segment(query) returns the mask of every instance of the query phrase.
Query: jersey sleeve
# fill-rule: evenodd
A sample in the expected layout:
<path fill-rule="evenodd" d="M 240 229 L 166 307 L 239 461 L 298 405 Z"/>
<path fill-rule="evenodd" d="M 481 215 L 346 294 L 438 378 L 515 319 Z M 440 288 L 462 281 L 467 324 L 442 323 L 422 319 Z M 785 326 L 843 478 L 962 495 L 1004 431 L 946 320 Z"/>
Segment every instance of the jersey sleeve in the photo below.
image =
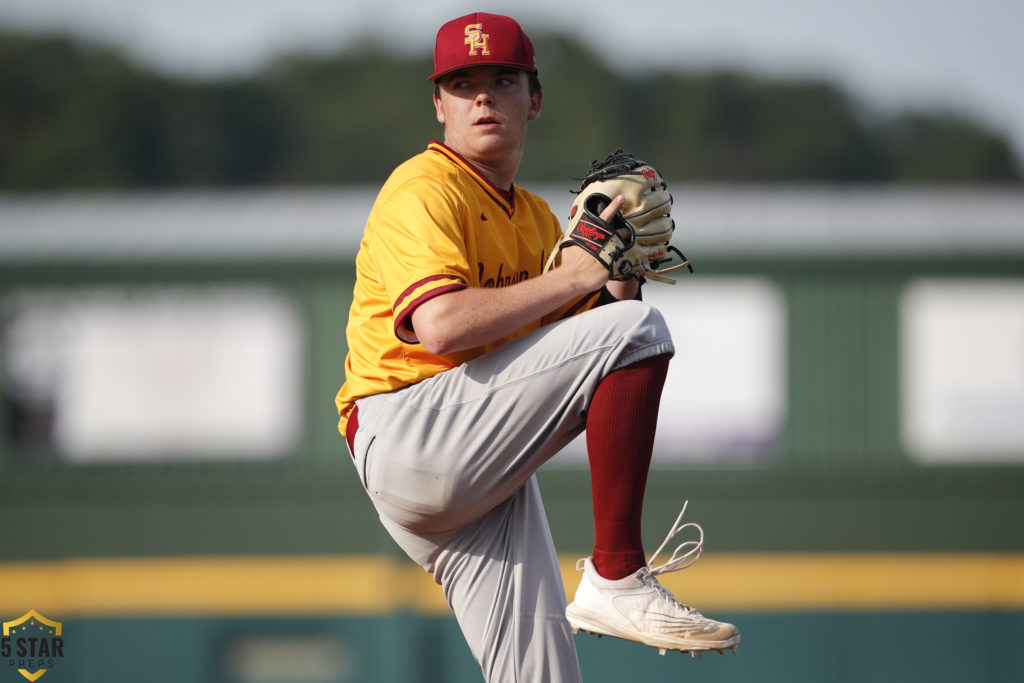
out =
<path fill-rule="evenodd" d="M 457 191 L 441 179 L 429 177 L 417 177 L 405 183 L 393 193 L 381 207 L 374 226 L 371 255 L 377 272 L 391 302 L 395 336 L 404 343 L 418 343 L 411 321 L 411 314 L 418 306 L 436 296 L 468 287 L 470 274 L 464 230 L 465 221 Z"/>

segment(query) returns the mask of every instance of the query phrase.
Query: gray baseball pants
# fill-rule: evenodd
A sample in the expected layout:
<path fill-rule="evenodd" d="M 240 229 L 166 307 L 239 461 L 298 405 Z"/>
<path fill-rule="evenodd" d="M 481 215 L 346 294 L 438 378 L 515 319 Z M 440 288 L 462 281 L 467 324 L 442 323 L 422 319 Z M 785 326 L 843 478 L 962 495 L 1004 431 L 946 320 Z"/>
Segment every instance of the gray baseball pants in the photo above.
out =
<path fill-rule="evenodd" d="M 565 615 L 566 595 L 535 474 L 538 468 L 584 430 L 589 403 L 600 381 L 613 371 L 653 356 L 675 351 L 667 327 L 659 311 L 640 301 L 621 301 L 594 309 L 545 327 L 453 369 L 402 389 L 359 399 L 353 458 L 359 475 L 384 525 L 401 548 L 440 584 L 487 683 L 579 683 L 581 676 L 574 641 Z"/>

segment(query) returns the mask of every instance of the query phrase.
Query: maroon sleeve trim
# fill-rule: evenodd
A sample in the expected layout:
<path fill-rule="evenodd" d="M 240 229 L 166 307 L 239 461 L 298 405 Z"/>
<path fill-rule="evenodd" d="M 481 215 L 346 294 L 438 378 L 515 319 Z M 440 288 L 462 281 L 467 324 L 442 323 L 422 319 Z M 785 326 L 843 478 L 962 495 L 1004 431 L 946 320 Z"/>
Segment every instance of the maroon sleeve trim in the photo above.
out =
<path fill-rule="evenodd" d="M 404 343 L 412 344 L 419 343 L 414 334 L 411 318 L 412 313 L 423 303 L 441 294 L 466 289 L 467 285 L 462 281 L 443 286 L 427 291 L 406 304 L 401 314 L 395 318 L 394 327 L 394 332 L 397 338 Z M 428 281 L 451 276 L 431 276 L 414 286 L 418 286 Z M 409 289 L 400 298 L 401 302 L 409 293 Z"/>
<path fill-rule="evenodd" d="M 405 299 L 409 297 L 415 290 L 430 282 L 447 279 L 448 280 L 456 280 L 465 287 L 465 281 L 460 277 L 456 275 L 446 274 L 439 274 L 426 277 L 412 284 L 398 296 L 393 305 L 393 311 L 403 307 Z"/>

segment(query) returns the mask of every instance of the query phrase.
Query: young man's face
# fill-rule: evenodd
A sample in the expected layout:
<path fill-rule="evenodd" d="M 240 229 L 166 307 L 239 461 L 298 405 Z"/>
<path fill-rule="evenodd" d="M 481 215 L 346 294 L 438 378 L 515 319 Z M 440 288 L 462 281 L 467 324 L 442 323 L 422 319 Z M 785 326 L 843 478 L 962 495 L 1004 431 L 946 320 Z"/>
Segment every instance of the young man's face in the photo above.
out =
<path fill-rule="evenodd" d="M 530 92 L 528 73 L 522 70 L 499 66 L 477 66 L 455 70 L 438 80 L 439 92 L 434 99 L 438 121 L 445 126 L 445 143 L 463 156 L 473 161 L 491 162 L 501 155 L 517 154 L 514 160 L 518 164 L 528 121 L 538 118 L 541 109 L 542 91 Z"/>

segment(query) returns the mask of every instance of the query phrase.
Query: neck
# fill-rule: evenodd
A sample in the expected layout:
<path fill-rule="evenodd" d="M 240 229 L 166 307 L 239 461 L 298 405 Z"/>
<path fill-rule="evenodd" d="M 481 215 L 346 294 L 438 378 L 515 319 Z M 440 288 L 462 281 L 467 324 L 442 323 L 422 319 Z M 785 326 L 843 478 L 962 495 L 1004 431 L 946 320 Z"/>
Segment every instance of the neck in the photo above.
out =
<path fill-rule="evenodd" d="M 476 160 L 470 160 L 480 173 L 497 188 L 504 191 L 509 190 L 513 184 L 515 174 L 518 164 L 512 165 L 511 168 L 506 168 L 487 165 Z"/>
<path fill-rule="evenodd" d="M 474 155 L 452 144 L 446 139 L 445 144 L 456 152 L 468 162 L 472 164 L 479 173 L 498 189 L 505 190 L 511 190 L 514 180 L 522 154 L 521 148 L 512 153 L 500 153 L 492 156 Z"/>

